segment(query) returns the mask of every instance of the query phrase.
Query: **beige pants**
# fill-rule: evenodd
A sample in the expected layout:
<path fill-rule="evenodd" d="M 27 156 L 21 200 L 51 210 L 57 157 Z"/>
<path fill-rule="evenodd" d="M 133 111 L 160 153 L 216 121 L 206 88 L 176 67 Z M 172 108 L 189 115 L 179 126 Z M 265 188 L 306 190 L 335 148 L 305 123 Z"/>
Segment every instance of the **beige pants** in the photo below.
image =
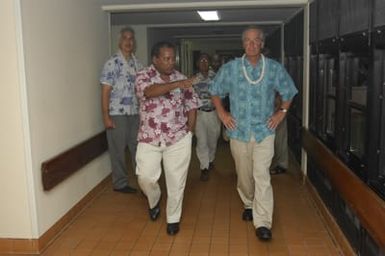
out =
<path fill-rule="evenodd" d="M 220 134 L 221 124 L 216 112 L 216 111 L 207 112 L 201 111 L 197 111 L 197 117 L 195 131 L 196 139 L 197 137 L 196 153 L 200 163 L 200 169 L 209 169 L 209 163 L 214 161 L 216 153 L 217 147 L 218 138 Z"/>
<path fill-rule="evenodd" d="M 192 134 L 188 133 L 186 136 L 176 143 L 170 146 L 155 146 L 145 143 L 139 143 L 137 148 L 136 161 L 137 165 L 136 172 L 138 176 L 138 183 L 143 192 L 148 197 L 149 208 L 154 208 L 161 196 L 161 191 L 158 183 L 162 170 L 161 163 L 163 159 L 164 170 L 168 197 L 166 211 L 167 219 L 167 223 L 174 223 L 180 221 L 182 210 L 182 205 L 188 169 L 191 157 L 191 146 Z"/>
<path fill-rule="evenodd" d="M 269 169 L 274 152 L 274 141 L 275 135 L 272 135 L 265 138 L 262 142 L 257 143 L 253 137 L 248 143 L 233 139 L 230 140 L 230 144 L 231 150 L 235 163 L 236 170 L 238 178 L 237 185 L 237 189 L 245 209 L 252 209 L 253 215 L 253 223 L 256 228 L 263 226 L 268 228 L 272 227 L 273 204 L 273 192 L 270 180 L 270 176 Z"/>

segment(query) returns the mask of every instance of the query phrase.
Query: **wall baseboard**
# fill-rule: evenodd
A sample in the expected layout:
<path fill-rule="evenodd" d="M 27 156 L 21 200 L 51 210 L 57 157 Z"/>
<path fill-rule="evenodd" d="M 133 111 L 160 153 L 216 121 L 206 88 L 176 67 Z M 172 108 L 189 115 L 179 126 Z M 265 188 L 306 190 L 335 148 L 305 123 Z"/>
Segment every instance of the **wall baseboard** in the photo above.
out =
<path fill-rule="evenodd" d="M 73 207 L 61 218 L 49 229 L 38 239 L 14 239 L 0 238 L 0 255 L 5 254 L 38 254 L 48 247 L 72 221 L 88 204 L 102 192 L 111 181 L 110 175 L 105 178 L 88 193 Z"/>

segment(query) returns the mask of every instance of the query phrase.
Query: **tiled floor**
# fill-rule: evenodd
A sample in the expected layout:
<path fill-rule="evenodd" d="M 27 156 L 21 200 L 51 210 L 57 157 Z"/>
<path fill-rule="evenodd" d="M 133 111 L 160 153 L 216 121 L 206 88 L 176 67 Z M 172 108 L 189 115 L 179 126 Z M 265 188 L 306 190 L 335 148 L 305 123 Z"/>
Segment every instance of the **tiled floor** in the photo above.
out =
<path fill-rule="evenodd" d="M 220 142 L 215 167 L 208 182 L 200 182 L 199 177 L 199 168 L 195 154 L 191 164 L 185 194 L 181 224 L 181 231 L 175 236 L 166 235 L 165 206 L 166 195 L 162 197 L 160 218 L 154 222 L 150 220 L 147 214 L 147 203 L 144 196 L 139 193 L 132 195 L 113 192 L 111 187 L 107 187 L 74 221 L 43 254 L 44 256 L 55 255 L 153 255 L 157 256 L 168 255 L 182 256 L 225 255 L 237 256 L 250 255 L 315 255 L 342 255 L 326 229 L 307 193 L 305 188 L 301 183 L 299 173 L 292 165 L 288 173 L 273 176 L 272 180 L 274 189 L 275 205 L 273 231 L 273 240 L 269 242 L 260 242 L 256 237 L 252 224 L 241 220 L 242 205 L 235 188 L 236 184 L 236 177 L 232 160 L 227 143 Z"/>

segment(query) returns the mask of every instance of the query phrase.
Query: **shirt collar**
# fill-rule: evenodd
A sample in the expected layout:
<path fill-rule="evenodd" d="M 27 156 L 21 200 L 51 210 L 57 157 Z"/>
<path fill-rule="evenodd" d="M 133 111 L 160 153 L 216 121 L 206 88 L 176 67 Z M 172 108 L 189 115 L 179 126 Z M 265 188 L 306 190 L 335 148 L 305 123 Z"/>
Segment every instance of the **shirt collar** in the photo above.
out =
<path fill-rule="evenodd" d="M 127 60 L 120 49 L 118 49 L 117 54 L 120 58 L 127 62 L 129 62 L 131 60 L 136 61 L 136 58 L 134 54 L 132 52 L 129 59 Z"/>
<path fill-rule="evenodd" d="M 153 71 L 154 71 L 156 75 L 156 78 L 161 80 L 163 81 L 162 77 L 161 79 L 161 75 L 158 71 L 154 65 L 155 64 L 151 64 L 150 68 L 152 72 Z M 176 78 L 176 73 L 175 68 L 172 73 L 169 75 L 170 79 L 170 81 L 174 81 Z"/>

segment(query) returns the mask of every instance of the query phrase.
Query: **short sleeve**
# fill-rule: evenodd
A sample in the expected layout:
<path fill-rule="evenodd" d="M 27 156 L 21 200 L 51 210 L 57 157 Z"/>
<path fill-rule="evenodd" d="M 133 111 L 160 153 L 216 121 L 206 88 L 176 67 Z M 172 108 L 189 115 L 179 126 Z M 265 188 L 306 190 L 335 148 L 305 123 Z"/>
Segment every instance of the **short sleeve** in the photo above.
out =
<path fill-rule="evenodd" d="M 278 68 L 275 85 L 276 85 L 276 89 L 280 95 L 283 101 L 287 101 L 292 100 L 292 98 L 296 95 L 298 91 L 296 87 L 295 86 L 294 82 L 288 73 L 285 69 L 281 64 L 278 64 Z"/>
<path fill-rule="evenodd" d="M 230 87 L 229 81 L 231 68 L 230 67 L 231 63 L 227 63 L 219 69 L 218 73 L 216 75 L 209 85 L 209 91 L 212 96 L 219 96 L 223 97 L 227 94 L 229 93 L 229 85 Z"/>
<path fill-rule="evenodd" d="M 116 77 L 114 70 L 115 65 L 114 65 L 112 60 L 110 60 L 106 62 L 102 70 L 100 77 L 100 84 L 105 85 L 109 85 L 113 86 L 115 85 Z"/>
<path fill-rule="evenodd" d="M 138 99 L 142 99 L 145 98 L 144 94 L 144 90 L 149 86 L 151 85 L 151 80 L 146 71 L 146 69 L 143 69 L 137 73 L 135 81 L 135 89 L 136 95 Z"/>

